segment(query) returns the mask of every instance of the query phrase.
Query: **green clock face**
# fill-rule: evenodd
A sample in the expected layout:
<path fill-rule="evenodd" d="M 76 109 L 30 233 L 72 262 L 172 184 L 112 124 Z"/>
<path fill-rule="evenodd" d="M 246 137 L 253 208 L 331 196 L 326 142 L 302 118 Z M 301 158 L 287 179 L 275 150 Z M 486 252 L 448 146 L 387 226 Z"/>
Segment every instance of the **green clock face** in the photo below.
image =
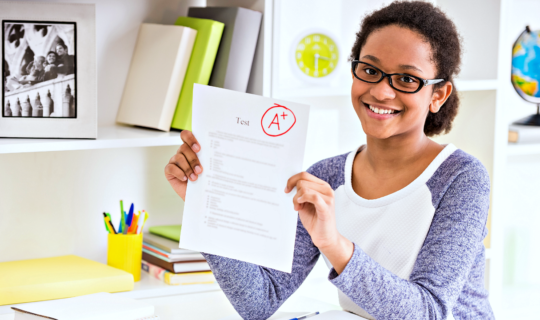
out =
<path fill-rule="evenodd" d="M 321 78 L 330 75 L 335 69 L 337 65 L 339 57 L 338 47 L 332 39 L 324 34 L 316 33 L 305 36 L 296 46 L 295 55 L 296 64 L 303 74 L 315 78 Z"/>

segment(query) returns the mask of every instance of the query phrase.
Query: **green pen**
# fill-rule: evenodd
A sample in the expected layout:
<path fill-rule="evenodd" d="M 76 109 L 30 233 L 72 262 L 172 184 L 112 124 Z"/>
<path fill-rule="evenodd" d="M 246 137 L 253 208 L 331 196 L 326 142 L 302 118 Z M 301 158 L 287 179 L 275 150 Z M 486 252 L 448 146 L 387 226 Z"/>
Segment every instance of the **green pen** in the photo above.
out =
<path fill-rule="evenodd" d="M 127 234 L 127 231 L 125 217 L 123 207 L 123 202 L 124 201 L 120 200 L 121 218 L 121 224 L 122 232 L 123 234 Z"/>

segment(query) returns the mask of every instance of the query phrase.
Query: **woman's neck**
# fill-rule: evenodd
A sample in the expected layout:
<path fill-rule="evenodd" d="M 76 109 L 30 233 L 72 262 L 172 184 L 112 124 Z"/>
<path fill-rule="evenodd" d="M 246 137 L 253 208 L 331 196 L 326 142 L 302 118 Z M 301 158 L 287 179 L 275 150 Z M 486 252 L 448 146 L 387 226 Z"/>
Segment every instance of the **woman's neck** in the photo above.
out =
<path fill-rule="evenodd" d="M 364 159 L 374 173 L 394 172 L 406 168 L 412 164 L 424 159 L 430 161 L 442 150 L 442 146 L 434 142 L 422 132 L 413 134 L 396 136 L 388 139 L 379 139 L 367 136 L 367 147 L 363 152 Z"/>
<path fill-rule="evenodd" d="M 352 186 L 354 191 L 360 196 L 366 199 L 375 199 L 380 198 L 395 192 L 407 186 L 413 181 L 424 171 L 440 152 L 444 147 L 432 141 L 423 132 L 414 136 L 407 135 L 393 137 L 389 139 L 379 139 L 368 136 L 367 143 L 367 147 L 358 154 L 355 159 L 353 165 Z"/>

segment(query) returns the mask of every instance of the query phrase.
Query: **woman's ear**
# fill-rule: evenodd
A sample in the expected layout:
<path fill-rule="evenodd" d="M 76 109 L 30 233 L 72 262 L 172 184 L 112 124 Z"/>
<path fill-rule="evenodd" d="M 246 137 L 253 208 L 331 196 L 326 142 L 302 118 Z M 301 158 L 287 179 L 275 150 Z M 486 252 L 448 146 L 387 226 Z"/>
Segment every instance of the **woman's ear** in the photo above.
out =
<path fill-rule="evenodd" d="M 448 98 L 452 92 L 453 88 L 452 82 L 448 81 L 443 85 L 443 86 L 433 91 L 431 103 L 429 107 L 429 111 L 433 113 L 437 113 Z"/>

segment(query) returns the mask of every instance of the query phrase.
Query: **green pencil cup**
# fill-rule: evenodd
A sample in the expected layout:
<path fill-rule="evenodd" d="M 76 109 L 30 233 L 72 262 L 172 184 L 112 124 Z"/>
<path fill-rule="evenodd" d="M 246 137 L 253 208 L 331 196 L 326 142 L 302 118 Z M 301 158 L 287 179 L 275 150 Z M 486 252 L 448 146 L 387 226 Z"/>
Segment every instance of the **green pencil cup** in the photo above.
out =
<path fill-rule="evenodd" d="M 108 242 L 107 265 L 123 270 L 132 274 L 135 282 L 139 281 L 141 276 L 142 247 L 143 239 L 143 233 L 139 234 L 108 234 Z"/>

